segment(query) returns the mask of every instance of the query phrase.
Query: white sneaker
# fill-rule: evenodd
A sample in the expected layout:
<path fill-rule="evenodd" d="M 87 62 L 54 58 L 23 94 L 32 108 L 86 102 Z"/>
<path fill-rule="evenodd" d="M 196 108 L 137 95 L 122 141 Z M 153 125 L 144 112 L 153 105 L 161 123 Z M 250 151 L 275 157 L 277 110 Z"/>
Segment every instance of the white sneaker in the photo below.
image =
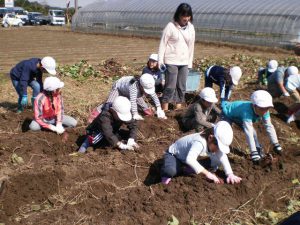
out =
<path fill-rule="evenodd" d="M 293 113 L 287 120 L 286 122 L 289 124 L 294 121 L 295 121 L 295 117 Z"/>

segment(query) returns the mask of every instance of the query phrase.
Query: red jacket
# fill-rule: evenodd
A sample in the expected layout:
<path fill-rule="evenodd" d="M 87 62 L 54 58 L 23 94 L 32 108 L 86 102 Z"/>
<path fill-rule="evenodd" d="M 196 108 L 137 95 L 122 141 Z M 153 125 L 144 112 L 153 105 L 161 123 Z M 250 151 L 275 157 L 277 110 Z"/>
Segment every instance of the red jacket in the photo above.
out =
<path fill-rule="evenodd" d="M 37 123 L 44 128 L 45 128 L 49 129 L 50 125 L 44 121 L 54 119 L 56 120 L 56 124 L 61 123 L 62 123 L 62 119 L 64 111 L 63 102 L 61 94 L 59 94 L 53 95 L 53 106 L 50 100 L 50 96 L 46 95 L 44 92 L 40 92 L 42 93 L 39 93 L 34 102 L 34 117 Z"/>

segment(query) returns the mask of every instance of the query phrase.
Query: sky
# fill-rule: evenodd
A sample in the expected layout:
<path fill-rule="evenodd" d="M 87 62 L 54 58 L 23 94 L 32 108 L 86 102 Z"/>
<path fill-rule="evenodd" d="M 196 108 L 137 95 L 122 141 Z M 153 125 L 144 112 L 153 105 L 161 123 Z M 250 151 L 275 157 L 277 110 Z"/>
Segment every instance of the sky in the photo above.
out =
<path fill-rule="evenodd" d="M 53 7 L 64 7 L 62 8 L 66 7 L 66 4 L 67 0 L 29 0 L 30 2 L 34 2 L 36 1 L 42 4 L 46 4 Z M 78 0 L 78 5 L 82 7 L 83 7 L 89 4 L 98 1 L 96 0 Z M 70 7 L 74 7 L 74 4 L 75 0 L 70 0 Z"/>

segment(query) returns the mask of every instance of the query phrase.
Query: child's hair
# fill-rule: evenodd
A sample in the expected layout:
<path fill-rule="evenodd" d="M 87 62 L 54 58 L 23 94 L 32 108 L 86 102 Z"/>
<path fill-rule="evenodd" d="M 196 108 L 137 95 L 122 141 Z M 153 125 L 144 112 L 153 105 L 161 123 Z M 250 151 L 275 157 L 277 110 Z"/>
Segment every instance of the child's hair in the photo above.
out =
<path fill-rule="evenodd" d="M 190 19 L 191 24 L 193 21 L 193 16 L 192 9 L 190 5 L 186 3 L 181 3 L 178 7 L 175 13 L 173 18 L 175 22 L 179 22 L 181 16 L 188 16 L 192 17 Z"/>
<path fill-rule="evenodd" d="M 232 83 L 232 78 L 230 74 L 230 70 L 227 68 L 225 69 L 224 70 L 224 75 L 225 85 L 231 85 Z"/>
<path fill-rule="evenodd" d="M 44 92 L 46 96 L 48 96 L 50 100 L 51 104 L 53 110 L 55 110 L 55 107 L 53 101 L 53 91 L 47 91 L 45 90 Z"/>
<path fill-rule="evenodd" d="M 208 128 L 204 130 L 201 134 L 201 136 L 202 136 L 207 140 L 210 135 L 214 135 L 214 128 Z"/>
<path fill-rule="evenodd" d="M 214 144 L 217 145 L 218 145 L 217 139 L 215 138 L 214 134 L 214 128 L 208 128 L 204 130 L 202 134 L 201 132 L 201 136 L 205 138 L 206 141 L 208 141 L 208 137 L 211 135 L 213 135 L 214 137 Z"/>

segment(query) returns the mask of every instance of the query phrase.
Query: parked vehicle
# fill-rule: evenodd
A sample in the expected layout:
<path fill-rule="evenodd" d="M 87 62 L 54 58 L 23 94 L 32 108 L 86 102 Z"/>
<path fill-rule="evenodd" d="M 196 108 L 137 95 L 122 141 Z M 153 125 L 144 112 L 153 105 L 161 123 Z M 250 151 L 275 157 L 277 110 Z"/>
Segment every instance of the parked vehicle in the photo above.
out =
<path fill-rule="evenodd" d="M 15 14 L 16 16 L 17 17 L 21 19 L 24 23 L 25 24 L 29 24 L 28 12 L 26 11 L 21 7 L 12 7 L 10 8 L 6 8 L 7 13 Z"/>
<path fill-rule="evenodd" d="M 15 26 L 19 26 L 19 27 L 23 26 L 25 22 L 20 19 L 21 18 L 16 17 L 16 15 L 9 13 L 7 13 L 3 18 L 2 24 L 4 27 Z"/>
<path fill-rule="evenodd" d="M 51 9 L 50 11 L 49 9 L 49 14 L 51 22 L 49 23 L 52 25 L 65 25 L 65 15 L 64 10 L 56 9 Z"/>
<path fill-rule="evenodd" d="M 3 18 L 7 12 L 7 8 L 3 7 L 0 7 L 0 18 Z"/>
<path fill-rule="evenodd" d="M 50 24 L 50 20 L 51 21 L 49 16 L 46 16 L 39 12 L 29 12 L 28 14 L 29 20 L 29 24 L 32 25 L 46 25 Z"/>

